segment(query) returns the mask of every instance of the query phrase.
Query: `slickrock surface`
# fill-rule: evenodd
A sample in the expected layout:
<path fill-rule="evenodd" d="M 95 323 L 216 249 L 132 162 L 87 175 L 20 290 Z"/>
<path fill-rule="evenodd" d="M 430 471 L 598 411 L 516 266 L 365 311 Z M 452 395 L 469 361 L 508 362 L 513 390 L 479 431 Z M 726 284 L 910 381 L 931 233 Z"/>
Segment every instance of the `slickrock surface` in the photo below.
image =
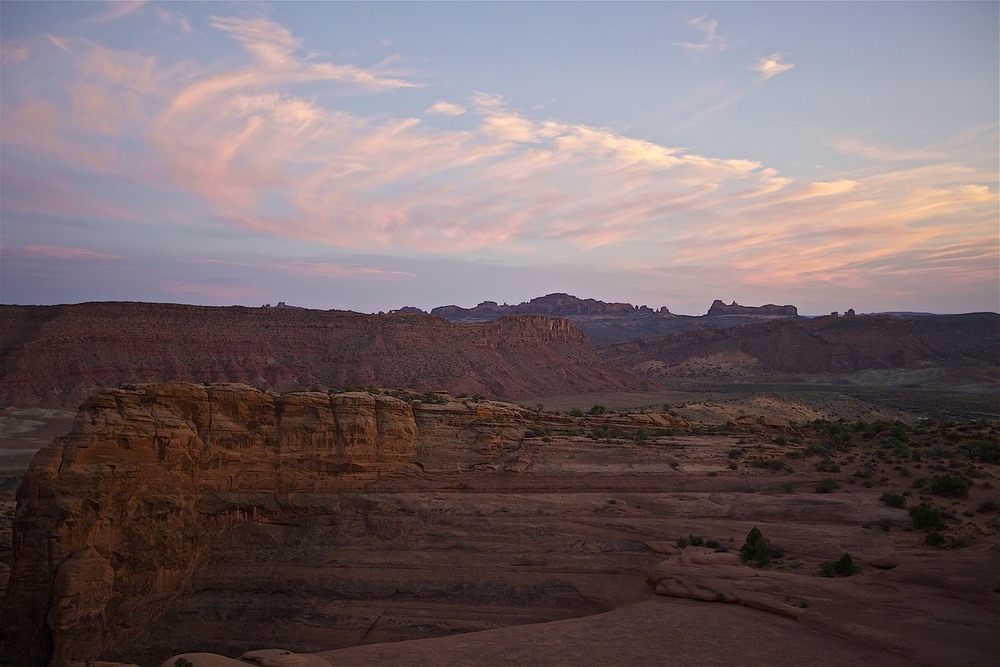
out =
<path fill-rule="evenodd" d="M 174 381 L 246 383 L 264 390 L 279 391 L 370 386 L 405 387 L 508 399 L 557 393 L 649 389 L 652 383 L 608 364 L 598 357 L 581 331 L 569 321 L 527 314 L 487 323 L 458 325 L 435 317 L 413 314 L 379 315 L 286 308 L 209 307 L 138 303 L 90 303 L 60 306 L 0 306 L 0 406 L 77 408 L 84 398 L 101 389 L 131 383 Z"/>
<path fill-rule="evenodd" d="M 79 661 L 112 659 L 153 667 L 182 654 L 195 665 L 246 663 L 283 665 L 456 664 L 669 664 L 676 659 L 701 664 L 989 664 L 999 654 L 995 627 L 1000 619 L 996 493 L 995 428 L 984 425 L 949 431 L 947 426 L 795 424 L 751 414 L 722 428 L 704 428 L 661 411 L 631 414 L 557 415 L 497 402 L 360 392 L 267 394 L 244 385 L 168 383 L 105 391 L 84 403 L 71 433 L 40 452 L 18 492 L 13 569 L 2 611 L 5 664 L 65 666 Z M 965 497 L 930 497 L 928 480 L 906 502 L 930 501 L 945 511 L 945 547 L 930 547 L 905 511 L 880 501 L 882 493 L 915 489 L 913 476 L 897 460 L 929 476 L 960 469 L 972 481 Z M 753 525 L 783 550 L 767 568 L 750 567 L 734 556 Z M 820 578 L 821 566 L 846 552 L 859 570 L 852 577 Z M 826 476 L 840 483 L 831 493 L 815 493 Z M 818 470 L 836 456 L 837 472 Z"/>

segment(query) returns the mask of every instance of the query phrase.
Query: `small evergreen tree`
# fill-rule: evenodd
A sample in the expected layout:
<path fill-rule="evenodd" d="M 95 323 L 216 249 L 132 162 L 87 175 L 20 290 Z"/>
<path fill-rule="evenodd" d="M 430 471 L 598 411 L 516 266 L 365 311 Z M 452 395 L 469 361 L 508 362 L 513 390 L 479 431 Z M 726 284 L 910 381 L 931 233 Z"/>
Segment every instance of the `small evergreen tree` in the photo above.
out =
<path fill-rule="evenodd" d="M 845 552 L 839 560 L 835 563 L 834 568 L 836 573 L 842 576 L 849 576 L 855 573 L 855 568 L 851 556 Z"/>
<path fill-rule="evenodd" d="M 759 566 L 767 565 L 770 561 L 772 550 L 770 542 L 755 525 L 748 534 L 745 542 L 739 551 L 740 559 L 744 562 L 756 561 Z"/>

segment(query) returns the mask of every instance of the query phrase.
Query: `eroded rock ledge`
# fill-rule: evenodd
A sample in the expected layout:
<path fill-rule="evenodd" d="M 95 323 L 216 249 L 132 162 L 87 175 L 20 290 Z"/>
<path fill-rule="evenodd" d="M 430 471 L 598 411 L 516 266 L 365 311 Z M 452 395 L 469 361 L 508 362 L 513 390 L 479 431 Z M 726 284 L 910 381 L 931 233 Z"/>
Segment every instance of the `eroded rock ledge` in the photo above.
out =
<path fill-rule="evenodd" d="M 534 464 L 525 434 L 557 427 L 570 416 L 544 415 L 511 404 L 481 400 L 421 401 L 365 392 L 268 394 L 246 385 L 168 383 L 107 390 L 88 399 L 77 414 L 72 432 L 39 452 L 19 488 L 14 527 L 14 563 L 2 611 L 7 664 L 59 666 L 149 646 L 168 609 L 173 633 L 185 623 L 206 624 L 205 614 L 218 614 L 222 622 L 236 595 L 255 596 L 249 585 L 279 593 L 290 588 L 312 600 L 341 600 L 326 613 L 351 617 L 351 627 L 370 627 L 386 610 L 366 609 L 360 617 L 352 600 L 397 599 L 400 585 L 422 606 L 443 596 L 469 606 L 508 605 L 493 611 L 496 625 L 547 620 L 603 610 L 603 603 L 543 569 L 520 576 L 525 556 L 515 548 L 506 567 L 485 581 L 477 572 L 458 573 L 446 565 L 429 573 L 401 571 L 396 560 L 429 548 L 460 551 L 470 546 L 441 540 L 463 539 L 419 527 L 435 512 L 433 492 L 478 484 L 482 506 L 467 510 L 503 516 L 508 510 L 495 494 L 546 487 L 565 465 L 543 466 L 542 477 L 524 476 L 521 488 L 510 484 Z M 579 418 L 620 428 L 684 427 L 684 422 L 662 413 Z M 337 558 L 359 558 L 372 573 L 347 576 Z M 627 566 L 639 571 L 650 556 L 638 542 L 627 547 L 638 561 Z M 472 620 L 438 633 L 489 627 Z M 388 581 L 374 561 L 391 562 Z M 396 628 L 411 622 L 387 618 L 382 623 Z M 408 636 L 405 631 L 380 631 L 382 636 Z M 406 618 L 419 625 L 419 608 Z M 609 577 L 593 577 L 599 590 Z M 603 451 L 587 455 L 603 461 Z M 658 467 L 673 474 L 665 460 Z M 511 524 L 515 536 L 525 529 Z M 351 556 L 370 549 L 371 556 Z"/>
<path fill-rule="evenodd" d="M 418 431 L 411 405 L 397 398 L 359 393 L 298 393 L 275 397 L 242 385 L 201 385 L 170 383 L 102 392 L 82 405 L 72 433 L 40 452 L 18 492 L 19 507 L 15 520 L 15 562 L 3 614 L 11 654 L 33 663 L 43 663 L 51 652 L 53 665 L 102 653 L 139 639 L 166 603 L 185 589 L 214 533 L 251 518 L 286 517 L 299 513 L 336 511 L 336 493 L 400 471 L 416 454 Z"/>

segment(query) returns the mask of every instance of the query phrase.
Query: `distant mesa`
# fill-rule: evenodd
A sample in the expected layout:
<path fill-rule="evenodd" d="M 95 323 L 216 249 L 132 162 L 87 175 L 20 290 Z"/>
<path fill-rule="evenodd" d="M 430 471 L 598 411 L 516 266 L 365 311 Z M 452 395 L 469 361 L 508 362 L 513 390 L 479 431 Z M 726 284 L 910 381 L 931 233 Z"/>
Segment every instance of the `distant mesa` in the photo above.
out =
<path fill-rule="evenodd" d="M 485 301 L 472 308 L 463 308 L 455 305 L 441 306 L 433 309 L 429 314 L 451 320 L 488 320 L 518 314 L 540 314 L 555 317 L 564 317 L 598 315 L 612 315 L 655 314 L 670 315 L 666 306 L 654 311 L 646 305 L 636 306 L 629 303 L 609 302 L 592 299 L 583 299 L 564 293 L 552 293 L 517 305 L 499 304 L 494 301 Z"/>
<path fill-rule="evenodd" d="M 262 306 L 264 308 L 284 309 L 293 310 L 307 310 L 304 307 L 287 305 L 285 302 L 281 301 L 275 306 L 273 306 L 269 303 Z"/>
<path fill-rule="evenodd" d="M 791 305 L 781 305 L 769 304 L 757 307 L 740 305 L 735 301 L 728 305 L 722 301 L 717 299 L 712 304 L 707 314 L 708 317 L 735 315 L 754 315 L 784 317 L 798 317 L 797 307 Z"/>
<path fill-rule="evenodd" d="M 456 323 L 486 322 L 513 315 L 540 315 L 570 319 L 581 329 L 593 345 L 599 346 L 647 337 L 661 336 L 694 330 L 728 328 L 770 319 L 799 316 L 794 306 L 764 306 L 757 308 L 740 306 L 734 302 L 730 307 L 717 300 L 707 316 L 676 315 L 664 306 L 655 309 L 645 305 L 584 299 L 565 293 L 552 293 L 517 305 L 499 304 L 494 301 L 484 301 L 471 309 L 454 305 L 442 306 L 432 309 L 430 314 Z M 423 312 L 408 306 L 392 313 Z"/>

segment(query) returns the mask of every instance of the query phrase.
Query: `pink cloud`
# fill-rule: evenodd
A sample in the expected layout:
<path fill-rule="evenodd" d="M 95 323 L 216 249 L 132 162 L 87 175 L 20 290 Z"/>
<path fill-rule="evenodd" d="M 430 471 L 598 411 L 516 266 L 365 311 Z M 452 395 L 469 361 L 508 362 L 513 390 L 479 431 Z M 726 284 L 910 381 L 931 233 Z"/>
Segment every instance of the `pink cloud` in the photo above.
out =
<path fill-rule="evenodd" d="M 124 259 L 119 255 L 99 252 L 77 247 L 70 247 L 35 245 L 25 245 L 24 252 L 31 256 L 63 260 L 111 260 Z"/>
<path fill-rule="evenodd" d="M 318 59 L 289 29 L 266 19 L 214 18 L 212 27 L 242 44 L 241 61 L 199 71 L 183 61 L 172 65 L 139 53 L 115 51 L 86 40 L 57 37 L 25 51 L 25 62 L 43 51 L 67 72 L 59 82 L 71 104 L 37 86 L 12 87 L 2 115 L 4 145 L 53 160 L 81 175 L 194 195 L 203 216 L 254 233 L 350 249 L 443 254 L 474 251 L 505 257 L 539 256 L 567 264 L 594 257 L 622 271 L 641 266 L 706 264 L 733 280 L 815 281 L 824 270 L 834 277 L 879 265 L 902 276 L 922 262 L 959 269 L 933 254 L 941 247 L 996 249 L 996 169 L 970 167 L 958 158 L 969 145 L 981 144 L 980 154 L 995 155 L 995 128 L 903 154 L 873 144 L 839 141 L 836 150 L 873 160 L 868 169 L 842 173 L 833 170 L 801 183 L 771 166 L 738 156 L 712 156 L 599 127 L 570 123 L 511 108 L 502 96 L 476 92 L 460 103 L 437 101 L 423 115 L 469 115 L 461 130 L 440 129 L 441 119 L 425 123 L 422 116 L 358 115 L 296 92 L 296 84 L 321 82 L 358 95 L 417 87 L 387 61 L 370 68 Z M 74 214 L 149 221 L 76 186 L 57 181 L 34 185 L 5 165 L 5 188 L 25 195 L 4 201 L 4 211 Z M 283 270 L 321 276 L 401 277 L 395 273 L 328 263 L 292 263 Z M 985 252 L 965 255 L 977 276 L 996 263 Z M 707 48 L 721 46 L 714 23 L 705 18 L 699 25 Z M 770 77 L 791 66 L 779 57 L 758 71 Z M 177 222 L 177 213 L 155 210 L 150 217 Z M 918 168 L 899 168 L 901 162 L 934 157 Z"/>

